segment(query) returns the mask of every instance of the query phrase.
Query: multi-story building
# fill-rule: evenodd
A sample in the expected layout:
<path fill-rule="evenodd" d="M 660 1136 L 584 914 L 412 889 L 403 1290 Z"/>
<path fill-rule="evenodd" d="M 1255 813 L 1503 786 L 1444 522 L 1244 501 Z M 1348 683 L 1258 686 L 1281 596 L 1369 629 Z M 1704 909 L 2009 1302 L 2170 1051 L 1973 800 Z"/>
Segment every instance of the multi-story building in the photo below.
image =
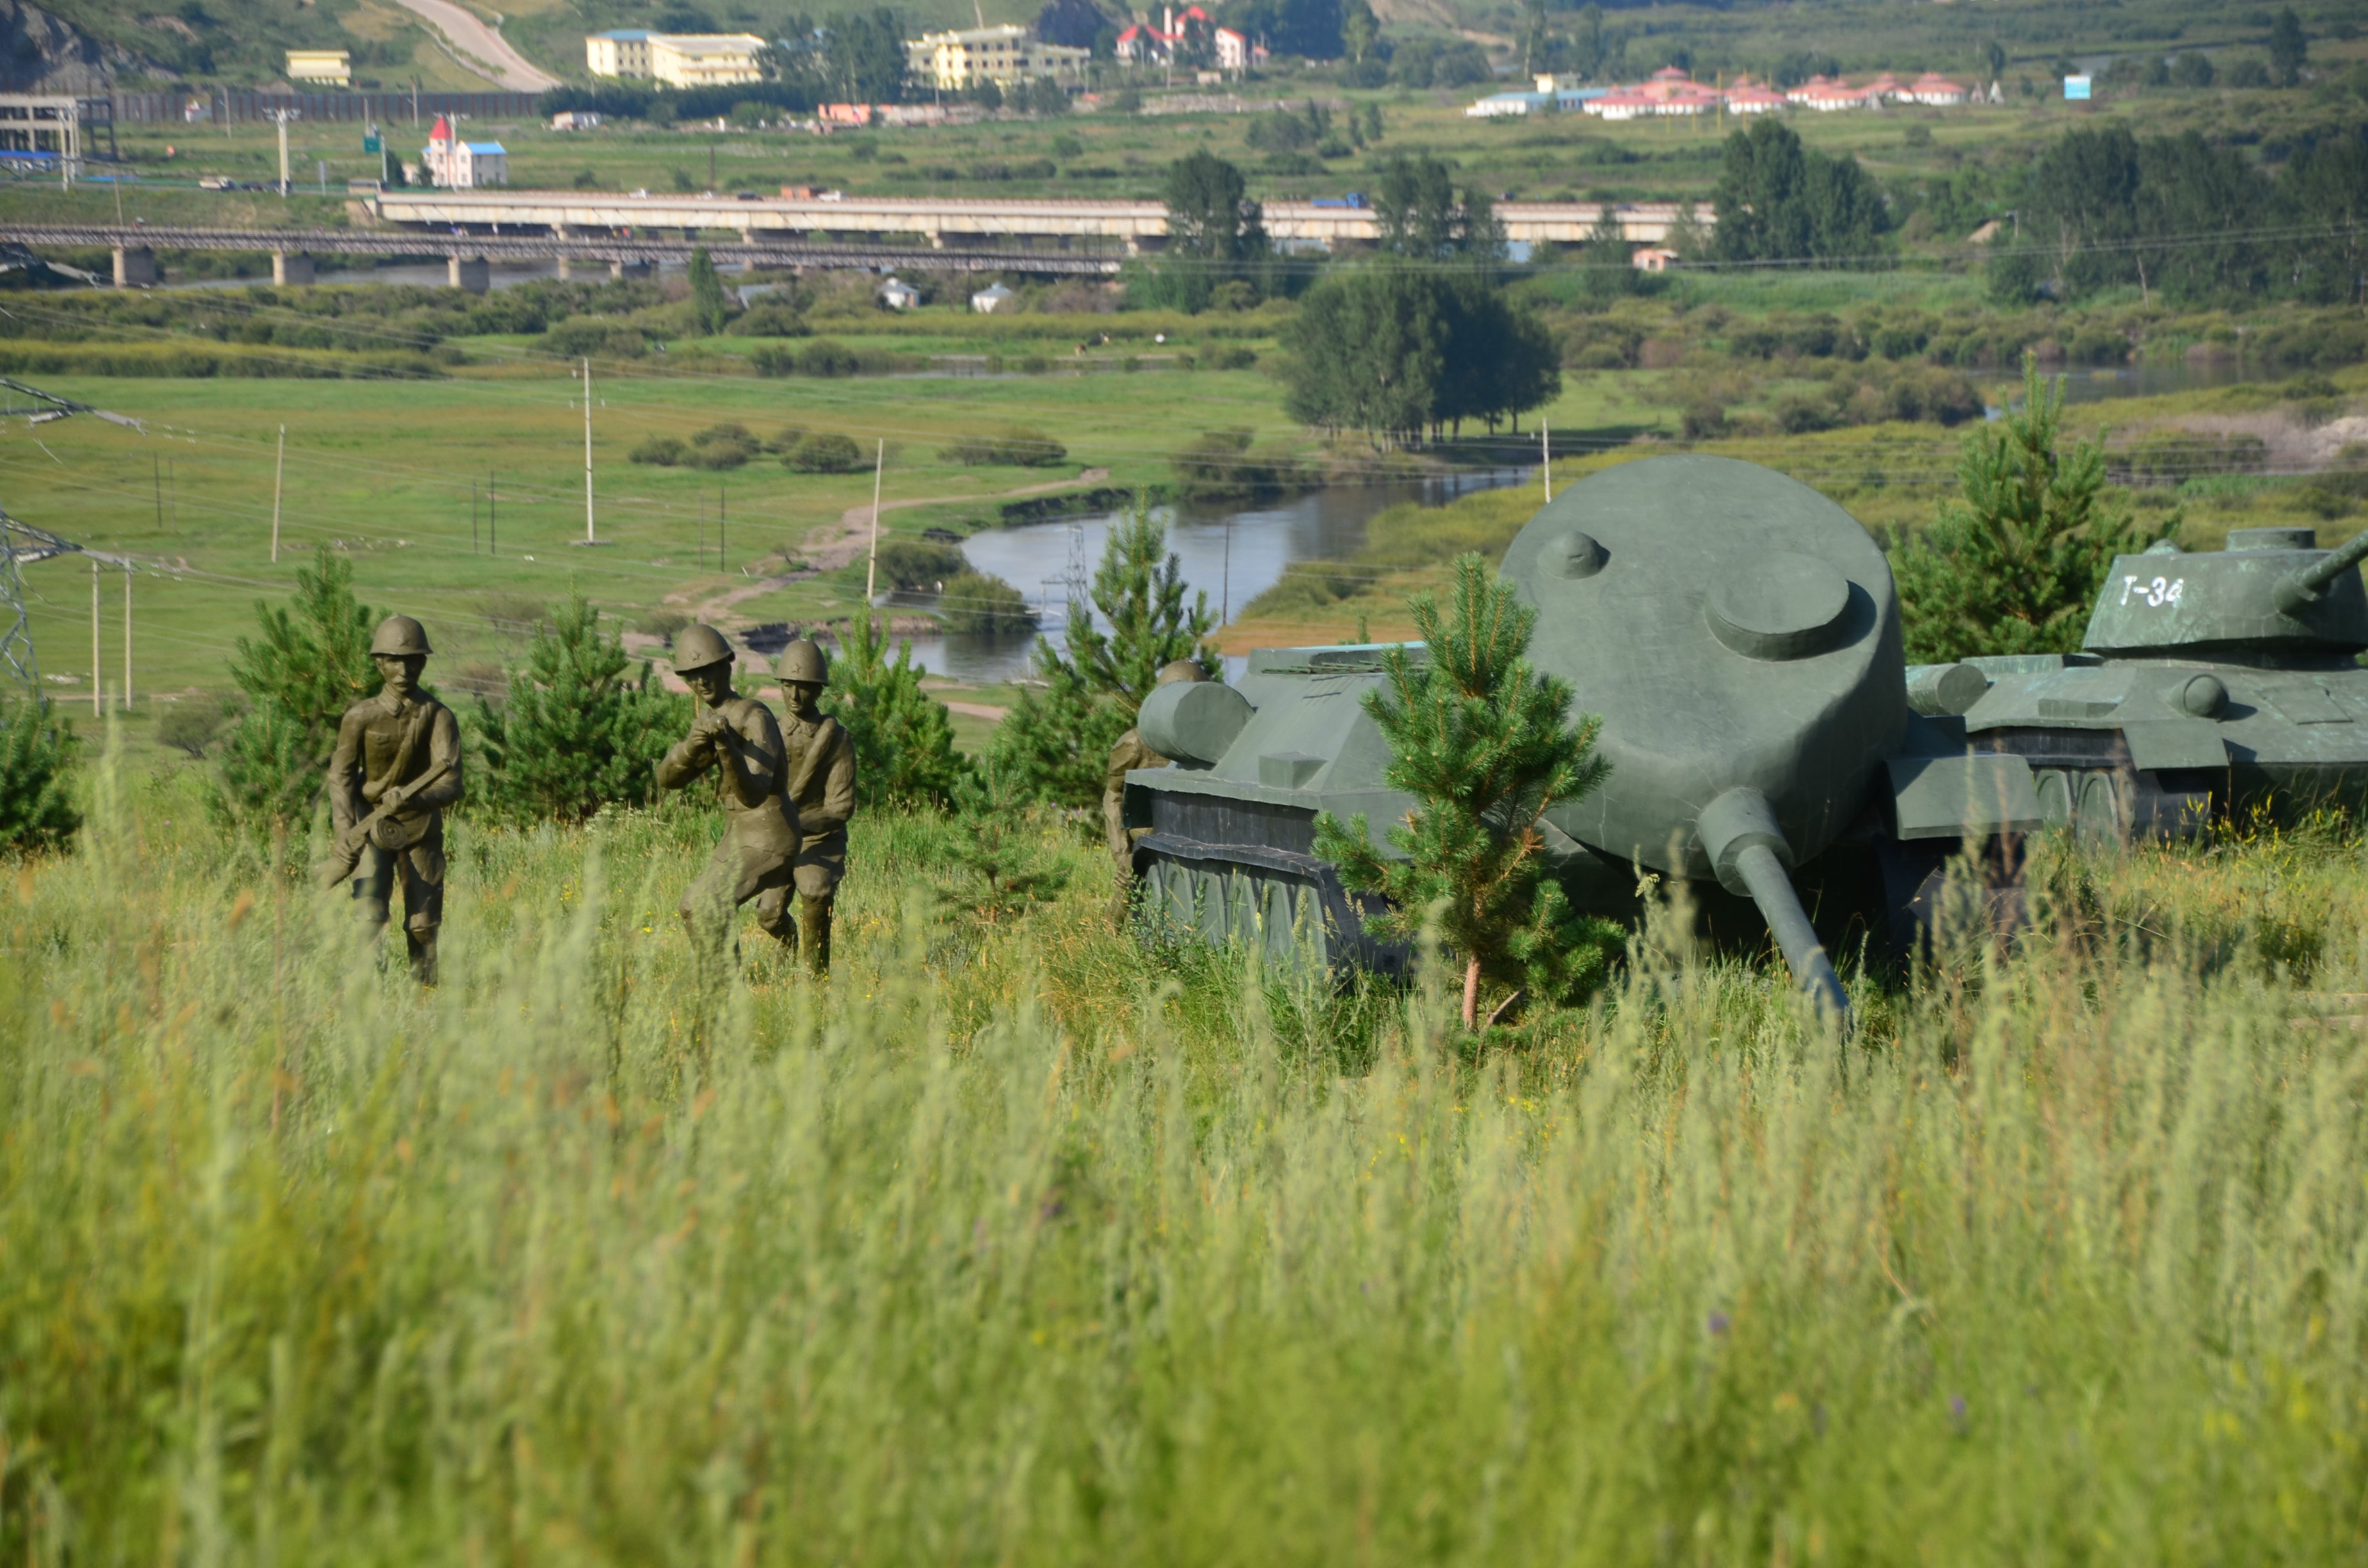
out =
<path fill-rule="evenodd" d="M 758 62 L 765 41 L 754 34 L 674 34 L 638 29 L 618 29 L 586 37 L 587 68 L 593 75 L 656 80 L 681 89 L 760 81 L 764 74 Z"/>
<path fill-rule="evenodd" d="M 993 27 L 923 34 L 906 44 L 911 73 L 917 81 L 943 91 L 959 90 L 986 80 L 1004 85 L 1043 78 L 1075 78 L 1082 75 L 1090 58 L 1090 50 L 1045 43 L 1035 40 L 1026 28 L 1006 24 Z"/>

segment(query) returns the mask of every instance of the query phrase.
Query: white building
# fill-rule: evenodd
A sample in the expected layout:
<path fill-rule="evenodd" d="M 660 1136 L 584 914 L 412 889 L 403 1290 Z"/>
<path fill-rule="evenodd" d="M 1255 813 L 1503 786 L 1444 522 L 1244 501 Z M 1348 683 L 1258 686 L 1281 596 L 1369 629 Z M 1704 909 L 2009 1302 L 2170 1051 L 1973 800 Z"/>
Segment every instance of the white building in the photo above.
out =
<path fill-rule="evenodd" d="M 1013 297 L 1013 291 L 1001 284 L 997 283 L 971 296 L 971 305 L 975 313 L 993 313 Z"/>
<path fill-rule="evenodd" d="M 921 297 L 917 290 L 892 276 L 879 288 L 878 296 L 882 303 L 888 308 L 900 311 L 914 309 L 921 303 Z"/>
<path fill-rule="evenodd" d="M 290 50 L 286 52 L 288 78 L 291 81 L 312 82 L 342 86 L 351 85 L 350 51 L 343 50 Z"/>
<path fill-rule="evenodd" d="M 1264 43 L 1254 40 L 1236 29 L 1220 27 L 1213 33 L 1218 63 L 1222 71 L 1240 74 L 1252 67 L 1264 64 L 1269 57 L 1269 51 Z"/>
<path fill-rule="evenodd" d="M 468 189 L 507 185 L 507 153 L 499 142 L 468 142 L 458 140 L 445 117 L 439 116 L 431 129 L 430 140 L 423 150 L 418 169 L 433 187 L 456 189 Z"/>
<path fill-rule="evenodd" d="M 598 128 L 601 122 L 600 114 L 591 111 L 563 111 L 552 115 L 551 128 L 555 131 L 579 131 Z"/>
<path fill-rule="evenodd" d="M 587 69 L 596 76 L 656 80 L 679 88 L 743 84 L 763 79 L 758 59 L 766 42 L 754 34 L 671 34 L 641 29 L 617 29 L 586 37 Z"/>
<path fill-rule="evenodd" d="M 939 90 L 959 90 L 985 80 L 1006 85 L 1044 78 L 1081 77 L 1091 56 L 1088 50 L 1040 42 L 1023 27 L 1006 24 L 985 28 L 930 33 L 906 42 L 909 65 L 914 77 Z"/>

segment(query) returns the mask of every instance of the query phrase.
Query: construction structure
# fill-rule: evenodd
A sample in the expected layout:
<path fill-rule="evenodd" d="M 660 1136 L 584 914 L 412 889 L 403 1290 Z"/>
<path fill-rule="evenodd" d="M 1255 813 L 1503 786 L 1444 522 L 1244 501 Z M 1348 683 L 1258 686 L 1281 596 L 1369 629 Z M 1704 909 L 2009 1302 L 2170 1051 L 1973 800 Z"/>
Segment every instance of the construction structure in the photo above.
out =
<path fill-rule="evenodd" d="M 95 714 L 105 701 L 100 632 L 100 568 L 120 567 L 124 573 L 124 673 L 120 699 L 128 710 L 131 699 L 131 579 L 135 567 L 130 556 L 102 553 L 0 512 L 0 669 L 18 682 L 28 696 L 38 701 L 46 699 L 32 639 L 22 574 L 24 566 L 70 554 L 80 554 L 92 561 L 92 699 Z M 89 413 L 113 423 L 138 429 L 138 423 L 0 376 L 0 418 L 26 415 L 30 424 L 49 423 L 79 413 Z M 29 409 L 16 406 L 20 398 L 30 402 Z"/>
<path fill-rule="evenodd" d="M 17 171 L 77 176 L 86 158 L 100 157 L 111 162 L 117 159 L 112 100 L 108 97 L 0 93 L 0 163 Z M 93 148 L 93 140 L 104 135 L 104 152 Z"/>

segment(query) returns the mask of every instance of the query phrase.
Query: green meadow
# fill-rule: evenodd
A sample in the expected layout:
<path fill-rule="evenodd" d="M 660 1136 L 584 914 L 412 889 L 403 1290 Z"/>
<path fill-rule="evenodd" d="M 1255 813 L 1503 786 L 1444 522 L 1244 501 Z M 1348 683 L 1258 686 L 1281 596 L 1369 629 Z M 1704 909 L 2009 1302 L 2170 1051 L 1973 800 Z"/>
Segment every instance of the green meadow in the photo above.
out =
<path fill-rule="evenodd" d="M 2363 845 L 2333 830 L 2102 858 L 2043 849 L 2035 929 L 2010 952 L 1961 940 L 1900 983 L 1853 978 L 1861 1028 L 1837 1039 L 1792 1000 L 1780 965 L 1694 951 L 1681 906 L 1648 920 L 1614 986 L 1588 1009 L 1468 1040 L 1434 976 L 1405 993 L 1332 987 L 1110 930 L 1103 856 L 1056 820 L 1030 827 L 1069 886 L 1023 916 L 982 919 L 951 875 L 951 821 L 859 816 L 832 978 L 805 980 L 749 925 L 729 973 L 699 971 L 671 911 L 715 828 L 701 811 L 604 816 L 586 830 L 455 828 L 442 987 L 423 994 L 357 949 L 347 911 L 208 827 L 195 772 L 100 764 L 77 852 L 14 868 L 0 897 L 0 1553 L 16 1562 L 2337 1562 L 2368 1551 L 2368 1229 Z"/>

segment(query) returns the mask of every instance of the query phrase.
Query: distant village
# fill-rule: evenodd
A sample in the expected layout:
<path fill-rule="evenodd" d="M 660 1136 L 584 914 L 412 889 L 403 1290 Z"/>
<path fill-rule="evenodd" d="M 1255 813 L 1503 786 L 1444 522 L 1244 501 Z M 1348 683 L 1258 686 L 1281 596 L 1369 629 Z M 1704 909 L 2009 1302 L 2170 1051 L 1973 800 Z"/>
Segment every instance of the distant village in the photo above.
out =
<path fill-rule="evenodd" d="M 1641 84 L 1603 86 L 1545 74 L 1535 77 L 1535 90 L 1501 92 L 1486 97 L 1466 108 L 1467 117 L 1479 119 L 1577 111 L 1611 120 L 1725 114 L 1750 115 L 1796 108 L 1818 112 L 1878 108 L 1896 103 L 1947 108 L 1974 102 L 2004 103 L 2001 85 L 1970 88 L 1930 71 L 1907 83 L 1887 71 L 1860 85 L 1820 74 L 1789 89 L 1779 90 L 1741 74 L 1717 86 L 1696 82 L 1683 70 L 1668 66 Z"/>

